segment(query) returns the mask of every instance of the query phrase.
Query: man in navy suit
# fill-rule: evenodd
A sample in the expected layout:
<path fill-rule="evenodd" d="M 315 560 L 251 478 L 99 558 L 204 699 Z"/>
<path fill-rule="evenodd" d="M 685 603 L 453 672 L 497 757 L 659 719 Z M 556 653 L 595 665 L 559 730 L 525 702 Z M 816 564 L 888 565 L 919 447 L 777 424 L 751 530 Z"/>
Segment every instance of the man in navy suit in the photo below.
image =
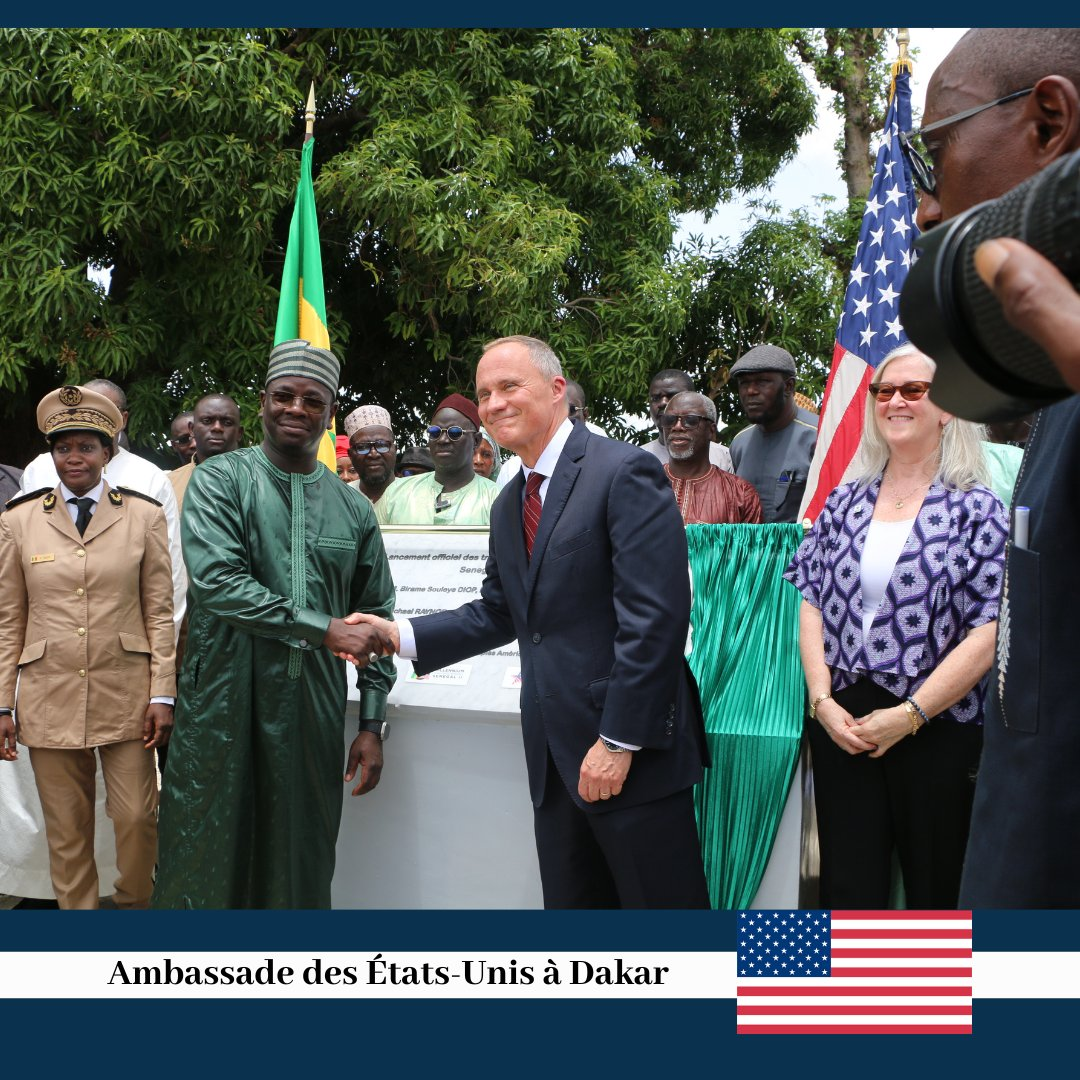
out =
<path fill-rule="evenodd" d="M 488 343 L 476 371 L 480 419 L 498 443 L 522 457 L 523 469 L 492 505 L 489 557 L 480 599 L 451 611 L 380 626 L 420 675 L 518 639 L 522 666 L 522 724 L 545 908 L 708 908 L 709 901 L 691 795 L 708 755 L 698 693 L 683 656 L 690 610 L 686 539 L 681 518 L 659 461 L 638 448 L 595 435 L 568 419 L 564 378 L 558 358 L 544 342 L 519 335 Z M 527 536 L 529 515 L 536 523 L 535 536 Z"/>

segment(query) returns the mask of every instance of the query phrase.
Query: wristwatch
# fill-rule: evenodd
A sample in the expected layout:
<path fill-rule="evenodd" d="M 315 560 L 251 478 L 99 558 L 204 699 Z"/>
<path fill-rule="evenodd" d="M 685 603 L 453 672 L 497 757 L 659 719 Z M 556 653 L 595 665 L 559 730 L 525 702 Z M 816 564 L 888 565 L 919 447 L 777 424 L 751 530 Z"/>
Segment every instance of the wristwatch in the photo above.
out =
<path fill-rule="evenodd" d="M 389 720 L 361 720 L 359 726 L 359 732 L 367 731 L 376 734 L 381 742 L 385 742 L 389 738 L 390 728 Z"/>
<path fill-rule="evenodd" d="M 615 743 L 601 736 L 600 738 L 602 743 L 607 750 L 612 753 L 618 753 L 629 752 L 627 747 Z"/>

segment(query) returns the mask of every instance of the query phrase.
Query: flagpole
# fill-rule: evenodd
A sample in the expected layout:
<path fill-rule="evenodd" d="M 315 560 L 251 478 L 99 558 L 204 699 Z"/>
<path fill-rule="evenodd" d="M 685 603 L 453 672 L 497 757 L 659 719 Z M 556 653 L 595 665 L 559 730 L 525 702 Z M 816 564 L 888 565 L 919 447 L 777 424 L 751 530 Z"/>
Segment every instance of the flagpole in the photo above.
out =
<path fill-rule="evenodd" d="M 891 67 L 892 77 L 884 127 L 876 157 L 875 170 L 844 303 L 820 416 L 817 441 L 799 517 L 813 523 L 832 490 L 843 481 L 850 468 L 861 437 L 866 389 L 874 369 L 892 348 L 907 341 L 898 317 L 897 301 L 912 258 L 912 244 L 917 235 L 915 194 L 898 136 L 911 129 L 910 80 L 913 66 L 907 52 L 911 36 L 907 28 L 897 29 L 898 57 Z"/>
<path fill-rule="evenodd" d="M 296 338 L 302 338 L 321 348 L 330 348 L 326 317 L 321 255 L 312 181 L 312 166 L 316 104 L 314 85 L 312 80 L 304 110 L 305 131 L 302 145 L 300 175 L 282 274 L 279 305 L 275 331 L 275 343 Z M 319 459 L 333 471 L 336 466 L 335 434 L 330 428 L 319 445 Z"/>

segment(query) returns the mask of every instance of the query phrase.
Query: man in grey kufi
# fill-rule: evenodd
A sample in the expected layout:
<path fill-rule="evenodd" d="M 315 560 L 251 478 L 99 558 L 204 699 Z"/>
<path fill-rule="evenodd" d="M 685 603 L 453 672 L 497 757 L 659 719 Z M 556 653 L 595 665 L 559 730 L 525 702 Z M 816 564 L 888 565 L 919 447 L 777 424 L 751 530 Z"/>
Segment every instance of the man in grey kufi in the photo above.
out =
<path fill-rule="evenodd" d="M 735 474 L 750 482 L 759 494 L 765 523 L 797 521 L 817 436 L 817 417 L 796 404 L 794 399 L 796 370 L 791 353 L 777 346 L 764 344 L 751 349 L 741 357 L 731 369 L 730 378 L 736 385 L 741 405 L 751 424 L 733 438 L 730 448 Z"/>
<path fill-rule="evenodd" d="M 383 647 L 377 636 L 358 637 L 342 618 L 355 610 L 389 615 L 394 605 L 393 583 L 371 503 L 317 462 L 318 447 L 335 416 L 339 364 L 333 353 L 297 339 L 273 348 L 262 398 L 263 443 L 214 457 L 195 470 L 186 493 L 182 529 L 190 581 L 191 625 L 181 677 L 175 734 L 162 790 L 159 869 L 153 905 L 168 908 L 328 908 L 342 806 L 343 726 L 346 701 L 346 665 L 335 653 L 359 656 L 360 730 L 349 749 L 346 781 L 362 769 L 354 795 L 373 789 L 381 773 L 387 695 L 394 681 L 393 661 L 378 659 Z"/>
<path fill-rule="evenodd" d="M 286 376 L 309 378 L 322 384 L 330 393 L 331 399 L 336 398 L 340 375 L 340 363 L 337 357 L 331 350 L 318 347 L 303 339 L 294 339 L 277 344 L 271 352 L 264 385 L 268 385 L 276 379 Z"/>

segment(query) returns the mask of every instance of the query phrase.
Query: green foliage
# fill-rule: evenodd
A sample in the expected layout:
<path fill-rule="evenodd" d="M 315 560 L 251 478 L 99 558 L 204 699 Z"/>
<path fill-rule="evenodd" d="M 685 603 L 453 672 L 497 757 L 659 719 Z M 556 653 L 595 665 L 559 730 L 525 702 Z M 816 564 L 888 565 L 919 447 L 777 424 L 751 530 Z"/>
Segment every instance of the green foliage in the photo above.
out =
<path fill-rule="evenodd" d="M 798 370 L 797 389 L 820 403 L 831 362 L 837 324 L 862 213 L 826 208 L 820 223 L 808 210 L 798 210 L 785 218 L 773 203 L 752 204 L 759 217 L 739 242 L 708 254 L 708 272 L 696 294 L 692 313 L 680 341 L 684 367 L 715 397 L 720 415 L 728 424 L 725 441 L 745 424 L 734 388 L 727 385 L 729 367 L 749 348 L 765 342 L 786 348 L 794 356 Z"/>
<path fill-rule="evenodd" d="M 703 301 L 695 294 L 706 268 L 700 252 L 669 255 L 677 215 L 762 185 L 791 154 L 813 118 L 813 99 L 778 30 L 446 29 L 265 29 L 1 30 L 0 100 L 7 118 L 0 157 L 0 379 L 12 418 L 30 428 L 33 401 L 61 380 L 112 377 L 130 391 L 132 435 L 144 441 L 165 430 L 169 417 L 208 389 L 225 389 L 242 400 L 247 421 L 273 333 L 277 286 L 298 168 L 302 104 L 311 78 L 319 95 L 315 170 L 331 341 L 344 360 L 342 404 L 380 401 L 408 431 L 448 389 L 467 389 L 483 340 L 506 333 L 533 333 L 552 341 L 604 420 L 639 405 L 651 371 L 678 361 L 680 335 Z M 113 268 L 108 294 L 86 279 L 86 266 Z"/>
<path fill-rule="evenodd" d="M 861 104 L 866 110 L 872 128 L 880 128 L 884 120 L 891 78 L 890 66 L 897 53 L 895 31 L 891 28 L 816 28 L 812 29 L 789 29 L 782 31 L 783 37 L 810 66 L 816 80 L 833 94 L 830 107 L 841 117 L 846 116 L 851 105 L 846 94 L 856 80 L 866 88 Z"/>

